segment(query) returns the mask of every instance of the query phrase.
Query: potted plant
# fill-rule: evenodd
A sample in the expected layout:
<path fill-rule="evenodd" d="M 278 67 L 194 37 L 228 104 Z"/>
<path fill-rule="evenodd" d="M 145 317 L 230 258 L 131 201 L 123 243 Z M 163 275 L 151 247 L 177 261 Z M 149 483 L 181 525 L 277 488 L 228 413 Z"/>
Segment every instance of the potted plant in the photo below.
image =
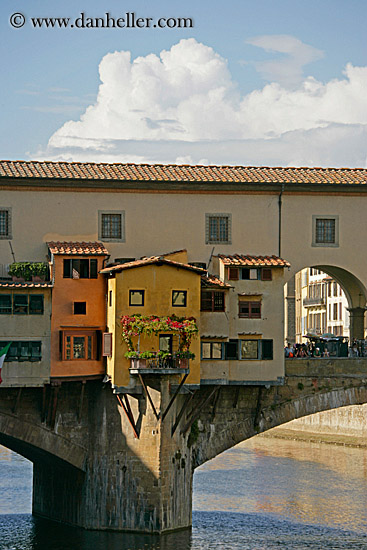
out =
<path fill-rule="evenodd" d="M 9 275 L 12 276 L 13 281 L 22 282 L 29 280 L 31 280 L 31 277 L 30 266 L 29 262 L 15 262 L 9 266 Z"/>
<path fill-rule="evenodd" d="M 43 282 L 46 280 L 48 273 L 48 266 L 46 263 L 42 262 L 35 262 L 31 264 L 30 265 L 30 269 L 32 277 L 32 281 L 35 282 Z"/>

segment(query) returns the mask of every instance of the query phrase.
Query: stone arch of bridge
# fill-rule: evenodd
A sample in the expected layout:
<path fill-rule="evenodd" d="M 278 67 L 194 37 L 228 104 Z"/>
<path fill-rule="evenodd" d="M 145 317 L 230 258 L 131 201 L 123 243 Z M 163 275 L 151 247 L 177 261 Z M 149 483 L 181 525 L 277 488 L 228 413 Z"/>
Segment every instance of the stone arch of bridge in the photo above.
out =
<path fill-rule="evenodd" d="M 45 426 L 41 425 L 36 425 L 25 420 L 6 413 L 0 412 L 0 444 L 22 456 L 29 460 L 35 464 L 56 464 L 60 467 L 72 468 L 84 473 L 86 466 L 86 462 L 87 450 L 80 446 L 73 443 L 64 437 L 59 435 Z"/>
<path fill-rule="evenodd" d="M 285 311 L 286 313 L 286 324 L 289 333 L 285 335 L 285 340 L 293 340 L 292 336 L 291 319 L 295 319 L 295 274 L 306 268 L 315 268 L 325 273 L 334 279 L 342 288 L 348 302 L 348 308 L 350 315 L 350 338 L 364 339 L 366 329 L 365 312 L 367 308 L 367 289 L 364 283 L 355 275 L 350 271 L 340 266 L 318 263 L 317 264 L 305 265 L 301 267 L 297 267 L 297 271 L 291 270 L 288 275 L 286 296 L 287 304 Z"/>
<path fill-rule="evenodd" d="M 221 388 L 222 395 L 217 405 L 216 419 L 214 423 L 210 413 L 201 415 L 199 422 L 199 436 L 192 449 L 192 464 L 194 469 L 223 452 L 244 441 L 269 430 L 287 423 L 292 420 L 324 411 L 352 405 L 359 405 L 367 403 L 367 374 L 365 379 L 361 378 L 348 388 L 349 378 L 336 380 L 339 387 L 325 391 L 323 384 L 330 384 L 334 386 L 336 381 L 327 377 L 318 379 L 313 377 L 306 378 L 294 374 L 288 378 L 288 385 L 277 388 L 244 388 L 242 397 L 238 405 L 238 409 L 234 410 L 230 403 L 234 388 Z M 367 359 L 359 359 L 365 363 Z"/>

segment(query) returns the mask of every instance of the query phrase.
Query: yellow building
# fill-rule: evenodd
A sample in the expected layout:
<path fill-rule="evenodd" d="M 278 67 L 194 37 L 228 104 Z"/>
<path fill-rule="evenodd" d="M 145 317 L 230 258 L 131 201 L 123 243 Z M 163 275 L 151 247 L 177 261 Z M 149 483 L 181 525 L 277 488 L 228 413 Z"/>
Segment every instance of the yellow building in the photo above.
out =
<path fill-rule="evenodd" d="M 104 353 L 107 357 L 107 374 L 115 390 L 133 387 L 137 380 L 138 367 L 136 359 L 140 356 L 146 363 L 146 357 L 149 356 L 148 367 L 143 370 L 152 374 L 162 372 L 175 374 L 186 373 L 187 369 L 182 367 L 183 362 L 174 360 L 183 350 L 183 334 L 164 324 L 164 319 L 168 317 L 180 321 L 193 317 L 197 322 L 200 317 L 200 297 L 201 277 L 205 270 L 187 264 L 187 252 L 152 257 L 105 268 L 101 271 L 108 277 L 108 295 L 107 318 L 108 335 L 105 335 Z M 152 316 L 161 320 L 161 330 L 148 334 L 132 337 L 130 347 L 122 337 L 122 324 L 121 320 L 125 315 L 135 319 L 138 315 L 143 319 Z M 196 357 L 189 360 L 189 374 L 187 384 L 200 384 L 200 341 L 197 337 L 192 339 L 190 350 Z M 166 358 L 165 363 L 169 368 L 161 369 L 164 354 Z M 108 344 L 110 349 L 106 351 L 110 333 L 111 338 Z M 172 359 L 167 364 L 167 357 Z M 130 352 L 131 357 L 124 356 Z M 131 354 L 132 348 L 136 353 Z M 158 352 L 162 353 L 155 357 Z"/>

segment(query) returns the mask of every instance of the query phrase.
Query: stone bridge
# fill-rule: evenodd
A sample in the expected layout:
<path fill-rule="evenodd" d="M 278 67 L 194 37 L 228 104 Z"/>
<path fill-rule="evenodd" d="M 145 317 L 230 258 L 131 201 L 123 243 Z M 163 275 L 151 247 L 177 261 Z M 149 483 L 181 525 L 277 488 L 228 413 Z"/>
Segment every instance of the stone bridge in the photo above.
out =
<path fill-rule="evenodd" d="M 179 393 L 172 402 L 178 383 L 166 376 L 144 377 L 147 393 L 139 395 L 114 395 L 109 385 L 98 382 L 70 383 L 44 388 L 0 389 L 0 443 L 31 460 L 34 464 L 33 487 L 33 514 L 90 529 L 127 530 L 145 532 L 160 532 L 191 526 L 192 476 L 195 468 L 232 446 L 257 434 L 296 418 L 329 409 L 367 402 L 367 358 L 344 359 L 294 359 L 286 361 L 286 378 L 284 386 L 206 386 L 195 392 Z"/>

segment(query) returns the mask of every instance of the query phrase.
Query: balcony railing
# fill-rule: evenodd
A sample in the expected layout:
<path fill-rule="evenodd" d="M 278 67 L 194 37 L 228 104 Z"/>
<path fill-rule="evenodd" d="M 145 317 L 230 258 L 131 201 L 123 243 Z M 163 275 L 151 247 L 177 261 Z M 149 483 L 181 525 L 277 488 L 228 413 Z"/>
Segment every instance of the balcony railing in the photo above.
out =
<path fill-rule="evenodd" d="M 303 304 L 305 307 L 310 306 L 326 305 L 326 301 L 324 297 L 308 297 L 303 299 Z"/>
<path fill-rule="evenodd" d="M 182 369 L 189 369 L 189 359 L 185 358 L 151 358 L 147 359 L 137 358 L 131 358 L 131 369 L 140 369 L 138 370 L 147 369 L 159 369 L 163 370 Z"/>

